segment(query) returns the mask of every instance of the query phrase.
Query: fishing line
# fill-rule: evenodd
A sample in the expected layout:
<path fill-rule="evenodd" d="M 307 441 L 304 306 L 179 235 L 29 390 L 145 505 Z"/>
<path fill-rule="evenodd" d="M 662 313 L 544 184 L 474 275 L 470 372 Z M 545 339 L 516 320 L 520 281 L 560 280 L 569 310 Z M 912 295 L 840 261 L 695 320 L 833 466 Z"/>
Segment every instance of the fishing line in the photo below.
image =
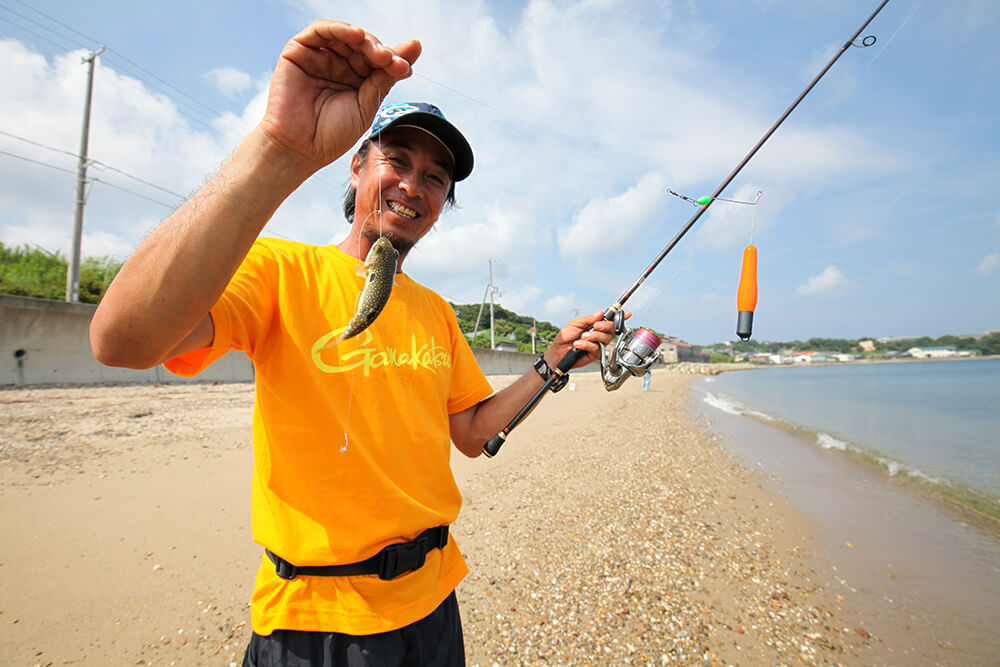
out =
<path fill-rule="evenodd" d="M 348 429 L 349 418 L 351 411 L 353 395 L 353 388 L 357 367 L 351 370 L 351 382 L 349 387 L 348 402 L 347 408 L 344 421 L 344 429 L 343 433 L 344 437 L 344 443 L 339 450 L 341 454 L 346 453 L 349 446 Z"/>
<path fill-rule="evenodd" d="M 890 43 L 894 40 L 896 36 L 910 20 L 922 6 L 926 0 L 921 0 L 909 15 L 885 43 L 879 51 L 865 67 L 866 70 L 875 62 L 888 47 Z"/>
<path fill-rule="evenodd" d="M 546 136 L 604 163 L 614 169 L 631 175 L 640 182 L 645 182 L 658 188 L 672 195 L 695 205 L 699 205 L 695 199 L 677 192 L 669 187 L 642 175 L 638 175 L 635 171 L 614 162 L 592 151 L 587 151 L 581 148 L 568 137 L 556 135 L 544 129 L 537 125 L 524 120 L 510 113 L 489 104 L 471 95 L 429 77 L 418 72 L 414 71 L 414 75 L 464 98 L 526 127 L 533 128 L 536 134 Z M 733 202 L 746 204 L 750 202 Z"/>
<path fill-rule="evenodd" d="M 382 170 L 379 166 L 378 173 L 378 197 L 376 209 L 368 214 L 359 228 L 356 242 L 358 254 L 360 254 L 361 244 L 364 228 L 369 218 L 374 214 L 378 217 L 378 236 L 383 237 L 381 210 L 383 205 L 382 188 Z M 345 453 L 349 445 L 348 430 L 349 419 L 353 400 L 353 389 L 357 368 L 353 368 L 351 372 L 351 382 L 349 388 L 347 408 L 344 421 L 344 445 L 340 448 L 340 453 Z M 383 159 L 381 135 L 380 131 L 375 138 L 376 149 L 378 153 L 378 162 Z M 380 88 L 376 90 L 380 108 L 383 100 Z M 355 309 L 360 302 L 361 292 L 356 298 Z M 360 348 L 360 338 L 356 343 Z M 361 261 L 359 256 L 358 261 Z"/>
<path fill-rule="evenodd" d="M 624 306 L 627 301 L 702 216 L 714 198 L 722 194 L 750 161 L 889 2 L 883 0 L 879 5 L 770 127 L 718 186 L 711 196 L 682 227 L 638 277 L 603 314 L 603 321 L 614 322 L 614 331 L 620 335 L 618 347 L 626 340 L 629 345 L 622 351 L 634 354 L 625 367 L 632 375 L 643 375 L 655 360 L 655 355 L 651 355 L 659 344 L 659 339 L 648 330 L 641 328 L 624 336 Z M 501 431 L 483 445 L 483 453 L 489 457 L 495 456 L 511 432 L 534 408 L 549 391 L 558 391 L 566 384 L 569 372 L 585 354 L 572 346 L 551 372 L 543 384 Z M 756 301 L 756 247 L 747 246 L 747 255 L 752 251 L 753 261 L 744 260 L 744 277 L 749 266 L 753 266 L 752 297 Z M 739 300 L 740 315 L 737 327 L 738 334 L 744 329 L 743 304 L 744 290 L 742 277 Z M 615 386 L 609 385 L 602 360 L 602 377 L 608 390 L 616 389 L 626 377 L 624 372 L 613 379 Z M 861 43 L 869 46 L 874 42 L 865 37 Z"/>
<path fill-rule="evenodd" d="M 382 223 L 381 210 L 383 205 L 382 192 L 382 169 L 379 169 L 378 176 L 378 207 L 377 207 L 379 227 L 379 236 L 382 237 Z M 383 156 L 381 138 L 382 134 L 380 131 L 376 138 L 380 160 Z M 383 99 L 379 88 L 378 91 L 378 98 L 381 104 Z"/>
<path fill-rule="evenodd" d="M 753 237 L 758 207 L 757 206 L 763 193 L 763 190 L 757 190 L 756 197 L 753 203 L 754 206 L 750 230 L 749 244 L 753 244 Z"/>

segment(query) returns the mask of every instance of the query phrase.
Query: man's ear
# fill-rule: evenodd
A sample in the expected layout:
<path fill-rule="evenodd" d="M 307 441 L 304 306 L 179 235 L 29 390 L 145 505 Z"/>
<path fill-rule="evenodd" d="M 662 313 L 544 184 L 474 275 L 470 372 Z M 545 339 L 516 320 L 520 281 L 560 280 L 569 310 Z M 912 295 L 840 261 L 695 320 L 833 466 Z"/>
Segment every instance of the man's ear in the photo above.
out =
<path fill-rule="evenodd" d="M 351 159 L 351 186 L 357 191 L 360 179 L 360 174 L 362 167 L 362 162 L 358 154 L 356 152 Z"/>

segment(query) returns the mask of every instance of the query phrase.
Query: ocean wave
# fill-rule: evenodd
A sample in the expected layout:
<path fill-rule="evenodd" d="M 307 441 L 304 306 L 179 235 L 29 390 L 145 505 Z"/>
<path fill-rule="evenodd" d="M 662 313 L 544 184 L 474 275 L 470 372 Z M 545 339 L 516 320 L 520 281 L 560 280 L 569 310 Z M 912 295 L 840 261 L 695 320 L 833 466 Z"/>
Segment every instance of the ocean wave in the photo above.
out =
<path fill-rule="evenodd" d="M 877 462 L 887 470 L 889 476 L 893 477 L 901 475 L 907 477 L 920 479 L 935 486 L 951 486 L 949 481 L 929 475 L 918 469 L 903 463 L 886 458 L 878 457 Z"/>
<path fill-rule="evenodd" d="M 738 416 L 742 416 L 744 412 L 743 406 L 734 400 L 708 392 L 702 399 L 705 403 L 721 411 Z"/>
<path fill-rule="evenodd" d="M 821 432 L 817 434 L 817 442 L 823 449 L 835 449 L 841 451 L 847 451 L 849 448 L 849 444 L 826 433 Z"/>
<path fill-rule="evenodd" d="M 927 474 L 917 468 L 902 462 L 885 457 L 858 447 L 824 432 L 818 432 L 815 441 L 824 449 L 833 450 L 860 455 L 884 469 L 891 478 L 899 476 L 918 479 L 936 486 L 949 485 L 948 481 Z"/>

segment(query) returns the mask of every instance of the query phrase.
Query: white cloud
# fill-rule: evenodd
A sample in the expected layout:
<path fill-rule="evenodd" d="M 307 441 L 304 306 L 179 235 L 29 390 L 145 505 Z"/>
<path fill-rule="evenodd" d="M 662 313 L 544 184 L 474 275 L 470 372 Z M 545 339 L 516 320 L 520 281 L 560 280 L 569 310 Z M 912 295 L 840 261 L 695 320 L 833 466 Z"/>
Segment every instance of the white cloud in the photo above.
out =
<path fill-rule="evenodd" d="M 695 210 L 665 193 L 665 185 L 696 198 L 717 182 L 769 124 L 788 91 L 732 63 L 723 46 L 730 28 L 682 3 L 644 3 L 613 0 L 448 3 L 435 0 L 335 3 L 328 0 L 292 0 L 288 15 L 333 16 L 364 26 L 390 45 L 416 36 L 424 46 L 413 76 L 391 91 L 391 100 L 428 100 L 439 104 L 468 137 L 476 153 L 476 171 L 458 187 L 460 208 L 446 214 L 407 259 L 405 270 L 444 295 L 466 303 L 480 301 L 490 257 L 505 261 L 509 273 L 497 280 L 508 299 L 517 299 L 526 308 L 561 308 L 553 322 L 608 306 Z M 220 115 L 194 120 L 168 99 L 119 74 L 98 59 L 91 156 L 187 196 L 212 173 L 261 117 L 268 82 L 210 61 L 192 75 L 250 101 Z M 893 151 L 866 138 L 864 125 L 810 126 L 800 114 L 769 142 L 726 196 L 751 199 L 759 182 L 765 189 L 756 230 L 764 232 L 783 206 L 836 179 L 895 165 Z M 77 143 L 82 92 L 79 51 L 48 60 L 23 49 L 0 53 L 11 66 L 0 72 L 0 117 L 33 137 L 72 151 Z M 26 167 L 0 157 L 0 176 L 11 186 L 0 193 L 0 238 L 41 239 L 65 252 L 71 224 L 73 175 Z M 348 167 L 342 159 L 322 171 L 281 206 L 269 230 L 303 241 L 323 243 L 342 239 L 347 226 L 339 212 Z M 85 218 L 84 255 L 117 246 L 101 232 L 120 238 L 120 247 L 134 246 L 169 209 L 95 183 Z M 746 241 L 753 208 L 719 203 L 709 210 L 681 249 L 699 252 L 699 276 L 674 287 L 694 295 L 719 288 L 709 284 L 721 273 L 701 249 L 737 246 Z M 629 303 L 657 318 L 666 297 L 652 281 Z M 181 198 L 143 188 L 142 193 L 175 206 Z M 659 272 L 670 273 L 677 259 L 672 255 Z M 60 179 L 61 200 L 50 183 Z M 73 170 L 71 157 L 58 163 Z"/>
<path fill-rule="evenodd" d="M 192 127 L 167 98 L 146 89 L 140 81 L 122 75 L 98 61 L 95 76 L 88 157 L 96 161 L 88 170 L 87 202 L 84 213 L 82 255 L 127 254 L 158 221 L 167 215 L 214 170 L 232 147 L 225 145 L 208 126 L 204 131 Z M 1 149 L 75 172 L 76 153 L 84 91 L 80 57 L 83 51 L 70 52 L 47 60 L 14 40 L 0 41 L 0 60 L 12 65 L 0 69 L 0 114 L 5 132 L 64 152 L 56 152 L 4 136 Z M 52 251 L 69 252 L 75 176 L 5 157 L 0 163 L 0 179 L 6 185 L 0 192 L 0 242 L 37 242 Z"/>
<path fill-rule="evenodd" d="M 546 235 L 538 230 L 537 220 L 530 213 L 501 202 L 495 202 L 485 207 L 485 219 L 472 212 L 458 211 L 445 213 L 432 229 L 417 245 L 407 260 L 407 270 L 422 276 L 453 276 L 465 274 L 479 274 L 487 270 L 489 258 L 501 259 L 514 271 L 530 266 L 538 252 L 547 244 Z"/>
<path fill-rule="evenodd" d="M 662 207 L 667 196 L 660 187 L 644 179 L 621 194 L 607 198 L 595 198 L 586 203 L 569 226 L 560 231 L 559 240 L 560 251 L 564 257 L 581 259 L 600 257 L 618 253 L 642 244 L 642 230 L 651 228 L 659 222 L 658 210 Z"/>
<path fill-rule="evenodd" d="M 546 300 L 543 306 L 543 313 L 558 326 L 579 314 L 585 314 L 585 312 L 577 313 L 580 308 L 580 302 L 575 293 L 571 292 L 569 293 L 556 295 Z"/>
<path fill-rule="evenodd" d="M 976 268 L 976 273 L 981 276 L 985 276 L 996 270 L 1000 265 L 1000 253 L 990 253 L 983 258 Z"/>
<path fill-rule="evenodd" d="M 542 297 L 543 293 L 541 288 L 533 284 L 529 284 L 510 291 L 504 292 L 501 301 L 505 308 L 518 313 L 526 313 L 539 312 L 542 304 Z"/>
<path fill-rule="evenodd" d="M 208 80 L 222 93 L 228 97 L 232 98 L 251 87 L 252 83 L 252 77 L 247 73 L 232 67 L 222 67 L 208 71 L 202 75 Z"/>
<path fill-rule="evenodd" d="M 699 220 L 696 239 L 698 246 L 719 251 L 747 244 L 751 237 L 751 231 L 755 234 L 769 227 L 771 218 L 781 207 L 781 196 L 765 192 L 755 184 L 749 183 L 722 195 L 726 199 L 742 202 L 758 202 L 753 205 L 721 201 L 714 202 L 703 217 Z M 762 192 L 759 201 L 757 195 L 758 191 Z"/>
<path fill-rule="evenodd" d="M 800 294 L 810 295 L 833 292 L 847 286 L 848 280 L 844 274 L 834 266 L 830 265 L 823 270 L 820 274 L 809 278 L 805 284 L 798 287 L 797 290 Z"/>

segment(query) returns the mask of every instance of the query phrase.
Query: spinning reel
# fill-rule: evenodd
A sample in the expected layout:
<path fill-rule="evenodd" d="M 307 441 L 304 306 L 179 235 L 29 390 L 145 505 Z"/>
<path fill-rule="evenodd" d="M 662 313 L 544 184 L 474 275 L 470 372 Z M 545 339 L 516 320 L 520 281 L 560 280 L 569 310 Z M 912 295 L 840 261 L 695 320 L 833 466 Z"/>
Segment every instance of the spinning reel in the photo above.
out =
<path fill-rule="evenodd" d="M 619 337 L 609 356 L 606 352 L 604 344 L 600 344 L 601 354 L 602 379 L 608 392 L 619 388 L 629 376 L 640 377 L 648 373 L 652 365 L 660 359 L 661 355 L 658 349 L 662 341 L 655 333 L 644 327 L 631 330 L 625 327 L 624 311 L 620 310 L 614 315 L 614 331 Z"/>

